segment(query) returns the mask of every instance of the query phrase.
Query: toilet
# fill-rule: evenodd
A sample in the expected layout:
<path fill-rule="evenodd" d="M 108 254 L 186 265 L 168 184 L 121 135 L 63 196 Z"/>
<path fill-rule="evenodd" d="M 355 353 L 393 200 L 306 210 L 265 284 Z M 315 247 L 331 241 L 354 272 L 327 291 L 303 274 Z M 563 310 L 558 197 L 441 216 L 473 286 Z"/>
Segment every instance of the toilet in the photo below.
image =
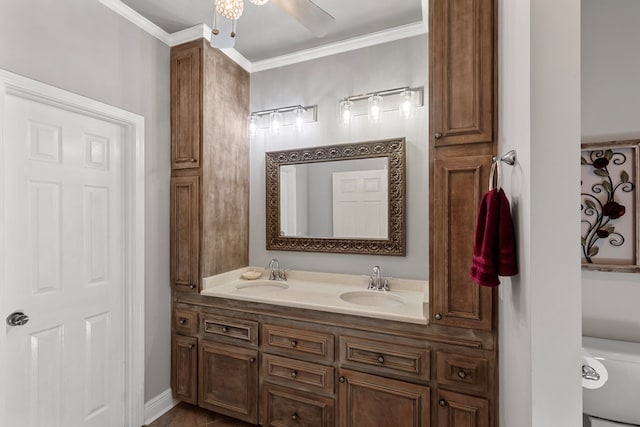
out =
<path fill-rule="evenodd" d="M 584 420 L 583 427 L 615 427 L 640 426 L 640 343 L 627 342 L 587 337 L 583 337 L 583 356 L 594 358 L 604 366 L 606 373 L 602 373 L 602 378 L 608 377 L 603 385 L 598 388 L 588 388 L 583 385 L 583 404 Z M 595 369 L 596 375 L 587 367 L 587 371 L 592 374 L 592 379 L 583 380 L 583 384 L 590 381 L 597 381 L 601 373 L 597 373 L 599 367 Z M 582 363 L 587 364 L 586 358 Z"/>

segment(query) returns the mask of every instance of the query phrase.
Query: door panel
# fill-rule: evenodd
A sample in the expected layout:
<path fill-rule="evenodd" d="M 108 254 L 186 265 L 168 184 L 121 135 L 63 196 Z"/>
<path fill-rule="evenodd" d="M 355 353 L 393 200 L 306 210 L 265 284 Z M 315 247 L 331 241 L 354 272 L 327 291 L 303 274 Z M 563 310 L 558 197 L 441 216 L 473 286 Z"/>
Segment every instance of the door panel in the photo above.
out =
<path fill-rule="evenodd" d="M 7 326 L 0 335 L 3 366 L 4 407 L 10 408 L 0 415 L 0 425 L 43 426 L 111 426 L 124 424 L 123 234 L 123 211 L 122 126 L 11 95 L 5 98 L 4 143 L 2 150 L 3 235 L 4 271 L 0 284 L 2 320 L 13 311 L 22 311 L 31 317 L 24 326 Z"/>

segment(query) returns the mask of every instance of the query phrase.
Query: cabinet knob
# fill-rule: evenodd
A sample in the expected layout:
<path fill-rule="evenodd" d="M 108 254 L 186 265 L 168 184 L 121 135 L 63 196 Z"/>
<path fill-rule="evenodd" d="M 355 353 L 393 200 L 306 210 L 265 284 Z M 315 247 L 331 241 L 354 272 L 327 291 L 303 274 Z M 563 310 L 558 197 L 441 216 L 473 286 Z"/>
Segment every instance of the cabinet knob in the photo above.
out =
<path fill-rule="evenodd" d="M 291 346 L 295 348 L 295 346 L 296 348 L 298 344 L 297 340 L 292 340 L 291 342 Z"/>
<path fill-rule="evenodd" d="M 434 136 L 435 139 L 441 139 L 443 135 L 441 134 L 443 133 L 437 132 L 436 132 Z"/>
<path fill-rule="evenodd" d="M 344 383 L 345 382 L 345 378 L 344 376 L 340 376 L 338 380 L 340 383 Z"/>
<path fill-rule="evenodd" d="M 192 284 L 188 287 L 191 289 L 196 289 L 196 285 L 194 284 Z"/>
<path fill-rule="evenodd" d="M 462 379 L 464 379 L 468 376 L 467 375 L 465 371 L 461 369 L 461 370 L 458 371 L 458 377 Z"/>
<path fill-rule="evenodd" d="M 250 357 L 249 359 L 249 363 L 252 363 L 253 364 L 256 360 L 254 357 Z"/>
<path fill-rule="evenodd" d="M 180 319 L 178 323 L 181 325 L 185 325 L 186 323 L 186 319 L 182 318 L 183 319 Z"/>
<path fill-rule="evenodd" d="M 384 363 L 385 360 L 383 355 L 380 355 L 377 357 L 377 361 L 380 363 Z"/>
<path fill-rule="evenodd" d="M 443 407 L 447 405 L 447 404 L 446 400 L 442 399 L 440 399 L 438 403 L 439 405 Z"/>
<path fill-rule="evenodd" d="M 298 372 L 296 370 L 292 370 L 294 371 L 291 371 L 291 377 L 293 378 L 297 378 Z"/>
<path fill-rule="evenodd" d="M 225 333 L 229 331 L 229 330 L 228 326 L 224 326 L 221 328 L 222 332 L 226 332 Z"/>
<path fill-rule="evenodd" d="M 441 320 L 442 319 L 442 315 L 440 313 L 436 313 L 434 317 L 436 321 L 437 320 Z"/>
<path fill-rule="evenodd" d="M 194 348 L 194 344 L 189 344 L 188 347 L 189 349 L 193 349 Z"/>
<path fill-rule="evenodd" d="M 291 420 L 295 421 L 298 420 L 299 417 L 297 413 L 295 413 L 291 416 Z"/>

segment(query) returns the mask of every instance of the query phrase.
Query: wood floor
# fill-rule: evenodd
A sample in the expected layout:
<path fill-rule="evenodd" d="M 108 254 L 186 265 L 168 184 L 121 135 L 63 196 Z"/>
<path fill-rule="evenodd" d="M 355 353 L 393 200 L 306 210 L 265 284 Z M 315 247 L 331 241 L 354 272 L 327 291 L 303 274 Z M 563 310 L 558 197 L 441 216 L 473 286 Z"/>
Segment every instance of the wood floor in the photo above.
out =
<path fill-rule="evenodd" d="M 147 426 L 148 427 L 254 427 L 253 425 L 240 421 L 200 408 L 196 406 L 181 402 L 168 412 Z"/>

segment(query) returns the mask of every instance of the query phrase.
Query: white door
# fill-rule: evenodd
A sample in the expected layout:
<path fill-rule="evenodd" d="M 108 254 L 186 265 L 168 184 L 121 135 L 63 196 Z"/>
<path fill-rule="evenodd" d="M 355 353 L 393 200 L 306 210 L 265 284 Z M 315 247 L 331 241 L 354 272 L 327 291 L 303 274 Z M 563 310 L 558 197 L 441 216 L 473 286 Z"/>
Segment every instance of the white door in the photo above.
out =
<path fill-rule="evenodd" d="M 382 239 L 388 238 L 388 201 L 387 170 L 366 170 L 361 171 L 337 172 L 333 173 L 333 237 L 339 237 Z"/>
<path fill-rule="evenodd" d="M 5 101 L 4 144 L 2 148 L 3 233 L 4 271 L 1 308 L 3 326 L 0 335 L 2 356 L 4 408 L 0 413 L 0 426 L 40 426 L 53 427 L 102 426 L 124 426 L 123 237 L 123 177 L 122 152 L 123 128 L 119 125 L 8 94 Z M 27 324 L 11 327 L 4 317 L 13 312 L 21 312 L 30 317 Z"/>

